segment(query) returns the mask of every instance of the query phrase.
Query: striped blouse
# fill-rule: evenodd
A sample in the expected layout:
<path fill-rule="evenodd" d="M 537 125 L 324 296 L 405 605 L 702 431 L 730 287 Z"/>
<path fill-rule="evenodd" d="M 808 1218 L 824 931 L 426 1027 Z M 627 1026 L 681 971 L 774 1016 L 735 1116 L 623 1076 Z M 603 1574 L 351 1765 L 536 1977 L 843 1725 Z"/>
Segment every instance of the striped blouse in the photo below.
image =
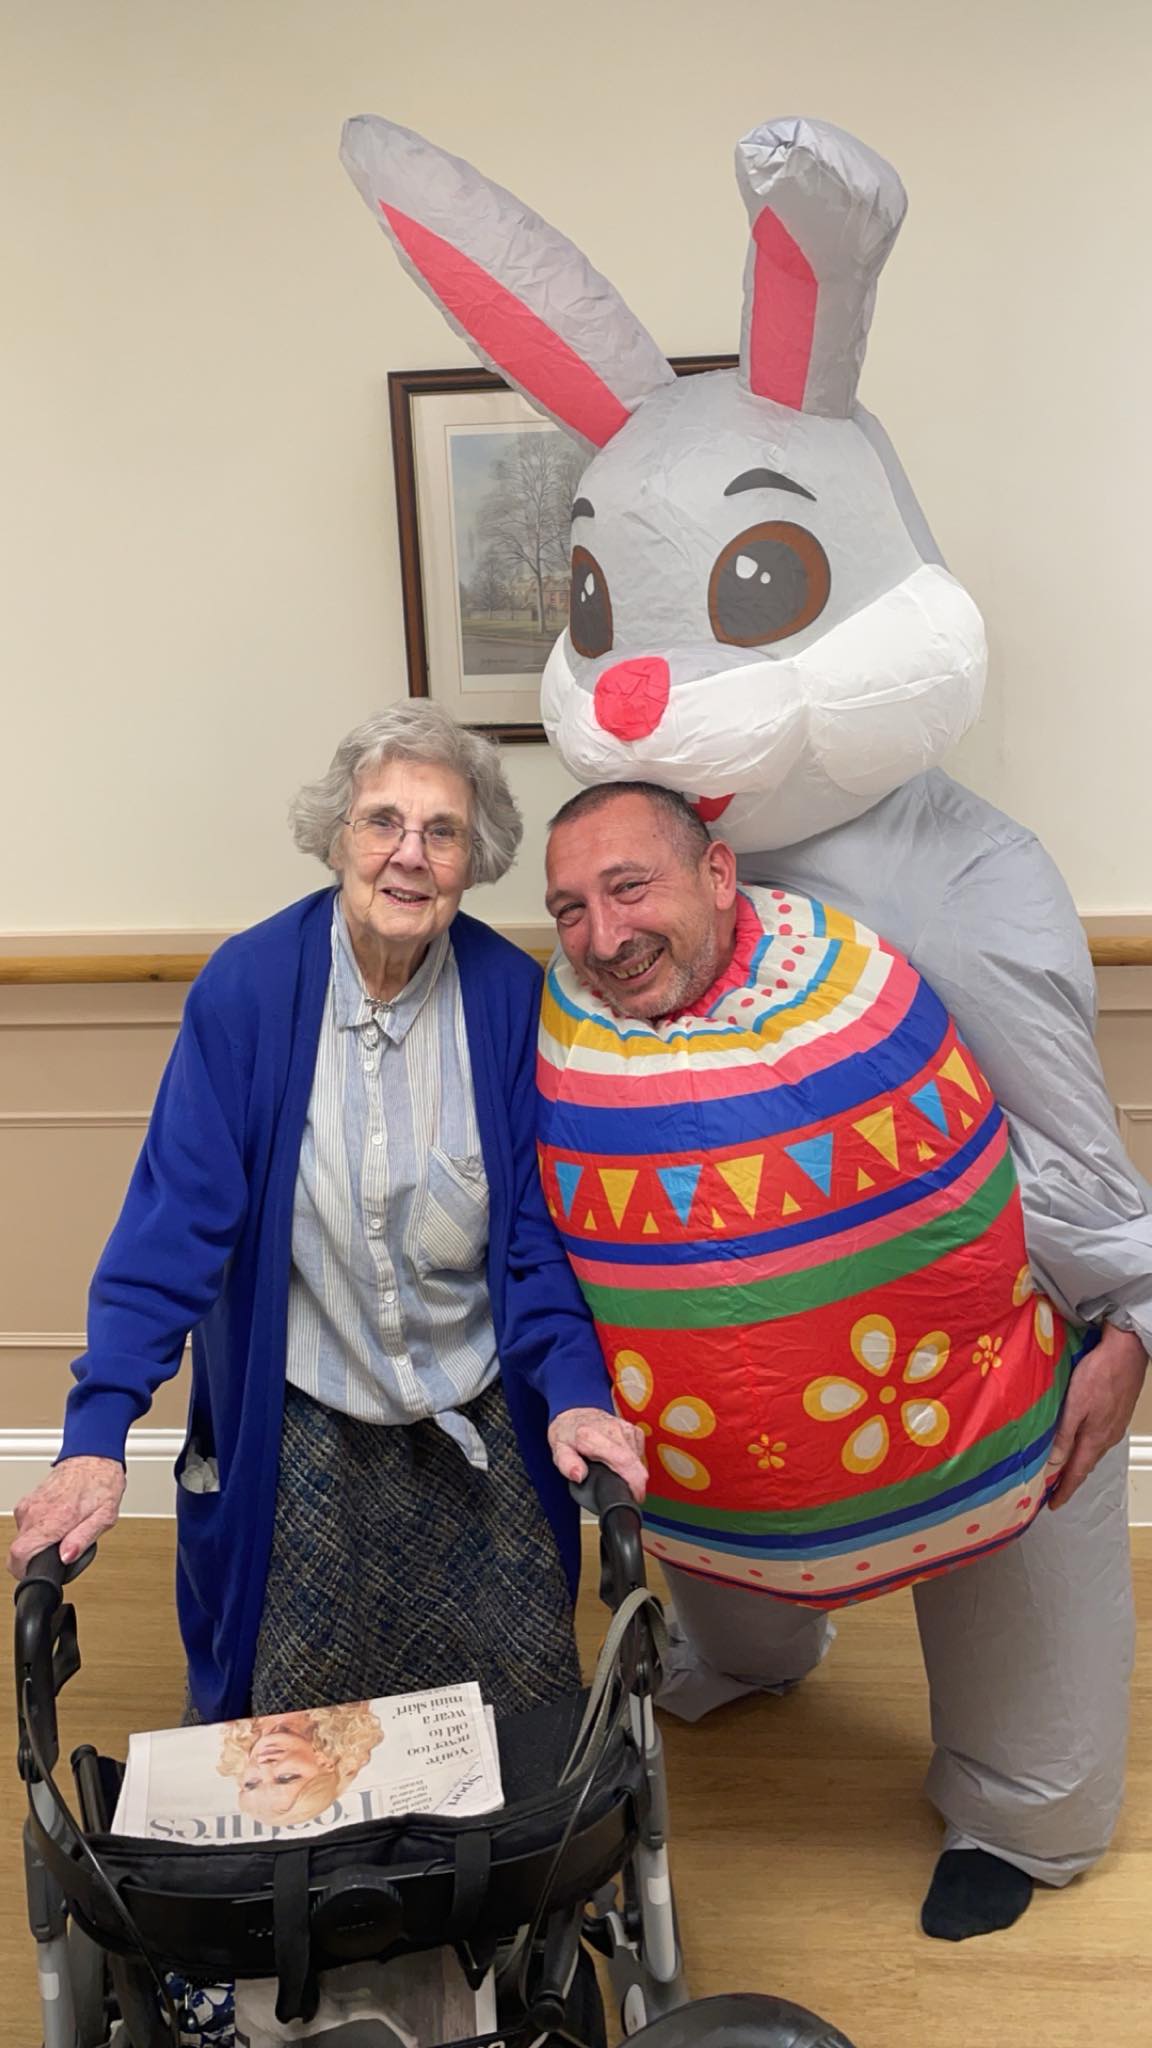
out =
<path fill-rule="evenodd" d="M 402 1425 L 433 1416 L 480 1469 L 487 1463 L 479 1433 L 459 1411 L 490 1384 L 500 1370 L 484 1270 L 488 1231 L 488 1189 L 481 1151 L 458 975 L 448 931 L 432 943 L 416 975 L 392 1002 L 377 1002 L 365 991 L 338 898 L 332 923 L 332 968 L 295 1190 L 287 1353 L 287 1379 L 324 1405 L 374 1423 Z"/>

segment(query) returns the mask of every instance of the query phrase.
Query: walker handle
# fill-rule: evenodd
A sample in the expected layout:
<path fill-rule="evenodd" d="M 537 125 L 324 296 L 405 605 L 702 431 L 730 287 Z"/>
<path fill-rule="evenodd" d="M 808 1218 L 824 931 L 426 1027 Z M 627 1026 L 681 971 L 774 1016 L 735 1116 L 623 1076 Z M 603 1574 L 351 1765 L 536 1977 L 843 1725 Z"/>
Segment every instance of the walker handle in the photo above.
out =
<path fill-rule="evenodd" d="M 599 1523 L 602 1573 L 600 1596 L 613 1611 L 629 1592 L 647 1585 L 641 1539 L 641 1515 L 627 1482 L 611 1468 L 598 1461 L 589 1460 L 586 1479 L 571 1486 L 571 1493 L 580 1507 L 595 1516 Z"/>
<path fill-rule="evenodd" d="M 36 1554 L 16 1588 L 15 1665 L 17 1718 L 19 1734 L 19 1765 L 22 1776 L 35 1778 L 25 1716 L 32 1721 L 40 1756 L 48 1769 L 53 1769 L 59 1753 L 55 1704 L 58 1693 L 80 1667 L 74 1609 L 62 1600 L 63 1587 L 90 1565 L 97 1550 L 94 1544 L 69 1565 L 65 1565 L 56 1544 Z"/>
<path fill-rule="evenodd" d="M 636 1508 L 629 1485 L 614 1469 L 599 1461 L 589 1460 L 586 1476 L 582 1482 L 572 1485 L 571 1490 L 579 1505 L 602 1522 L 609 1511 L 621 1507 Z"/>

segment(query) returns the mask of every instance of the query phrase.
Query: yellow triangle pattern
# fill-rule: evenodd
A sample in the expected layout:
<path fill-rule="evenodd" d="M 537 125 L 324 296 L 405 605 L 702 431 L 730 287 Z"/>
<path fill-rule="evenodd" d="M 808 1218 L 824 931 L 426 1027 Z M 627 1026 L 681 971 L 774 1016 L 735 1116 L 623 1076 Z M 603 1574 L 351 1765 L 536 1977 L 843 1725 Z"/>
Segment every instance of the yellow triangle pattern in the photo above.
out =
<path fill-rule="evenodd" d="M 724 1219 L 714 1207 L 712 1210 L 712 1227 L 718 1230 L 722 1230 L 726 1227 Z"/>
<path fill-rule="evenodd" d="M 948 1059 L 939 1070 L 940 1076 L 951 1081 L 975 1099 L 979 1100 L 980 1091 L 958 1049 L 954 1048 Z"/>
<path fill-rule="evenodd" d="M 878 1151 L 893 1168 L 899 1169 L 900 1162 L 897 1144 L 893 1109 L 890 1105 L 854 1124 L 853 1129 Z"/>
<path fill-rule="evenodd" d="M 637 1170 L 611 1169 L 599 1168 L 599 1177 L 616 1226 L 620 1227 L 638 1175 Z"/>
<path fill-rule="evenodd" d="M 764 1155 L 739 1157 L 722 1162 L 716 1161 L 717 1170 L 750 1217 L 755 1214 L 764 1164 Z"/>
<path fill-rule="evenodd" d="M 783 1201 L 781 1213 L 784 1215 L 796 1214 L 800 1212 L 800 1206 L 789 1193 L 785 1193 Z"/>
<path fill-rule="evenodd" d="M 875 1182 L 871 1176 L 866 1173 L 863 1169 L 859 1169 L 857 1175 L 856 1187 L 858 1192 L 875 1187 Z"/>
<path fill-rule="evenodd" d="M 659 1234 L 659 1228 L 651 1212 L 646 1217 L 642 1229 L 642 1234 Z"/>
<path fill-rule="evenodd" d="M 590 1209 L 585 1216 L 583 1228 L 587 1231 L 593 1232 L 597 1231 L 597 1226 L 593 1214 Z"/>
<path fill-rule="evenodd" d="M 968 1129 L 972 1128 L 974 1120 L 969 1114 L 961 1109 L 960 1112 L 960 1117 L 963 1128 Z"/>
<path fill-rule="evenodd" d="M 547 1205 L 549 1213 L 554 1219 L 557 1217 L 557 1212 L 556 1207 L 553 1201 L 549 1198 Z"/>
<path fill-rule="evenodd" d="M 934 1159 L 937 1155 L 934 1149 L 923 1141 L 918 1141 L 917 1148 L 918 1161 L 925 1162 Z"/>

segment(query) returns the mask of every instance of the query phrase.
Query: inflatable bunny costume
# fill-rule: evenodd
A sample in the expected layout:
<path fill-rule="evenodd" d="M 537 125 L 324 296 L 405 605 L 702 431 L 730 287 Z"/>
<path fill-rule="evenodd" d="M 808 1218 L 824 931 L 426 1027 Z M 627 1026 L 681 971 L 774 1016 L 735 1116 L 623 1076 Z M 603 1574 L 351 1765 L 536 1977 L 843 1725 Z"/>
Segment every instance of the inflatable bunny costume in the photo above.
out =
<path fill-rule="evenodd" d="M 947 572 L 886 435 L 854 399 L 878 279 L 906 203 L 896 172 L 852 137 L 824 123 L 791 118 L 762 124 L 737 146 L 737 173 L 751 221 L 739 370 L 676 380 L 659 348 L 579 251 L 506 191 L 410 132 L 369 116 L 346 125 L 343 161 L 403 261 L 481 358 L 591 451 L 573 511 L 571 617 L 544 674 L 544 722 L 567 767 L 584 782 L 647 779 L 680 789 L 741 855 L 741 874 L 838 905 L 901 949 L 948 1006 L 1008 1118 L 1034 1273 L 1062 1311 L 1079 1320 L 1108 1319 L 1152 1342 L 1152 1228 L 1145 1190 L 1123 1156 L 1093 1047 L 1094 982 L 1079 923 L 1060 878 L 1031 834 L 949 779 L 936 764 L 977 715 L 986 671 L 982 625 L 971 599 Z M 1104 1458 L 1068 1508 L 1042 1517 L 1015 1548 L 915 1590 L 937 1740 L 929 1790 L 949 1823 L 951 1846 L 982 1846 L 1025 1871 L 1060 1884 L 1105 1847 L 1121 1797 L 1131 1630 L 1123 1448 Z M 827 1624 L 791 1609 L 749 1641 L 746 1593 L 694 1580 L 675 1587 L 686 1629 L 681 1710 L 693 1714 L 749 1688 L 793 1681 L 823 1654 Z"/>

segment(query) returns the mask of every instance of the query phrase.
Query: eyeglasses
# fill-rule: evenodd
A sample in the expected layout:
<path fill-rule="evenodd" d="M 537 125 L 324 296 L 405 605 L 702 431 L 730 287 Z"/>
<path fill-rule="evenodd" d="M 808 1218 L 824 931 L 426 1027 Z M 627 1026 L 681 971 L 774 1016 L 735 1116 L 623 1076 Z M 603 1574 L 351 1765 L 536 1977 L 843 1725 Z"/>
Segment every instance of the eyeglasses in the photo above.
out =
<path fill-rule="evenodd" d="M 430 862 L 446 864 L 466 853 L 472 844 L 472 835 L 463 827 L 446 820 L 438 820 L 424 827 L 408 825 L 388 814 L 369 814 L 358 818 L 347 817 L 342 821 L 351 827 L 357 851 L 365 855 L 387 856 L 397 851 L 407 836 L 414 833 L 420 838 L 425 856 Z"/>

